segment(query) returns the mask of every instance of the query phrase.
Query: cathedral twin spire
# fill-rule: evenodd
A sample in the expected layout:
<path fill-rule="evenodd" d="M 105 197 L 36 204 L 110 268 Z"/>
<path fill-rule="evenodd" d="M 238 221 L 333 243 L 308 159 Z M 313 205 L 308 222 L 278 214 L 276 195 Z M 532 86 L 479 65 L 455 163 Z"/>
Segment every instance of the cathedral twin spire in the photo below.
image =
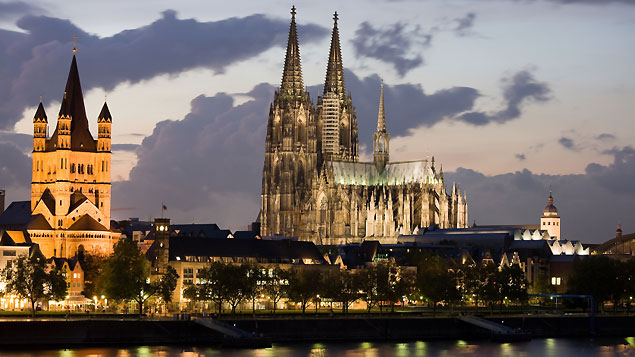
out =
<path fill-rule="evenodd" d="M 304 93 L 304 86 L 303 82 L 300 58 L 299 45 L 295 19 L 296 9 L 293 5 L 291 12 L 292 17 L 290 26 L 289 35 L 284 67 L 280 92 L 283 97 L 295 99 L 302 97 Z"/>
<path fill-rule="evenodd" d="M 327 67 L 324 89 L 324 94 L 331 92 L 339 95 L 341 100 L 345 94 L 345 88 L 343 72 L 343 67 L 339 37 L 338 24 L 338 15 L 336 11 L 333 18 L 334 24 L 332 34 L 331 45 L 329 55 L 329 61 Z"/>

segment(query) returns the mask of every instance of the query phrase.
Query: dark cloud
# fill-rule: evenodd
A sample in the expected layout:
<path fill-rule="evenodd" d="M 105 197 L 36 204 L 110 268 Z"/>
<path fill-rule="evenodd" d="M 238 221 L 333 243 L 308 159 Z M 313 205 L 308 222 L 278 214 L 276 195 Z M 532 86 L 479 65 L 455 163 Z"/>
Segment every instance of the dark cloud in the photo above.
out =
<path fill-rule="evenodd" d="M 4 141 L 0 137 L 0 189 L 6 190 L 6 206 L 10 202 L 16 200 L 30 200 L 30 191 L 32 160 L 19 146 L 9 141 Z"/>
<path fill-rule="evenodd" d="M 418 26 L 410 29 L 405 23 L 396 23 L 384 28 L 376 28 L 368 22 L 363 22 L 355 32 L 355 38 L 351 40 L 354 50 L 355 56 L 359 58 L 364 57 L 376 59 L 392 65 L 398 73 L 402 77 L 409 71 L 423 64 L 424 62 L 419 50 L 413 47 L 424 47 L 429 46 L 433 38 L 433 32 L 426 32 Z"/>
<path fill-rule="evenodd" d="M 547 0 L 554 3 L 567 4 L 578 4 L 599 5 L 606 5 L 614 3 L 619 4 L 635 5 L 635 0 Z"/>
<path fill-rule="evenodd" d="M 264 156 L 264 142 L 268 108 L 273 96 L 274 87 L 262 83 L 245 95 L 254 99 L 235 106 L 231 95 L 220 93 L 212 97 L 200 96 L 192 100 L 190 113 L 181 121 L 165 121 L 158 123 L 152 134 L 145 139 L 137 150 L 138 162 L 131 172 L 129 181 L 113 183 L 113 207 L 135 207 L 134 214 L 143 217 L 155 217 L 162 201 L 168 206 L 170 217 L 179 222 L 217 222 L 225 226 L 245 226 L 256 219 L 260 204 L 260 186 Z"/>
<path fill-rule="evenodd" d="M 518 154 L 515 154 L 515 158 L 519 160 L 519 161 L 523 161 L 526 160 L 526 155 L 522 153 Z"/>
<path fill-rule="evenodd" d="M 565 148 L 573 151 L 577 151 L 578 150 L 576 145 L 575 144 L 574 140 L 568 137 L 561 137 L 557 142 Z"/>
<path fill-rule="evenodd" d="M 0 104 L 0 129 L 10 129 L 21 116 L 25 107 L 36 106 L 39 96 L 43 95 L 46 101 L 61 99 L 66 75 L 70 62 L 73 35 L 79 36 L 78 62 L 84 90 L 97 87 L 111 90 L 118 84 L 125 82 L 135 83 L 163 74 L 175 74 L 194 68 L 208 68 L 220 73 L 230 65 L 257 55 L 274 46 L 284 46 L 288 29 L 288 21 L 267 18 L 263 15 L 254 15 L 242 18 L 233 18 L 212 22 L 202 22 L 192 19 L 177 19 L 175 11 L 164 11 L 162 17 L 149 25 L 120 32 L 110 37 L 101 38 L 87 33 L 67 20 L 43 16 L 24 16 L 16 24 L 23 32 L 0 30 L 0 96 L 4 99 Z M 325 37 L 328 33 L 327 29 L 314 25 L 305 25 L 298 28 L 303 44 Z"/>
<path fill-rule="evenodd" d="M 457 120 L 464 121 L 471 124 L 479 126 L 488 124 L 492 122 L 497 123 L 503 123 L 520 117 L 521 113 L 521 107 L 528 102 L 544 102 L 550 100 L 551 90 L 547 84 L 536 80 L 531 72 L 523 70 L 510 77 L 503 78 L 502 82 L 503 86 L 503 96 L 505 103 L 505 108 L 493 113 L 488 113 L 476 111 L 467 112 L 456 117 Z"/>
<path fill-rule="evenodd" d="M 467 193 L 470 221 L 476 220 L 477 224 L 538 224 L 542 211 L 546 204 L 549 188 L 552 187 L 556 205 L 562 218 L 562 227 L 563 239 L 580 240 L 590 243 L 599 243 L 614 237 L 615 225 L 618 221 L 632 222 L 632 213 L 635 209 L 635 167 L 635 150 L 631 147 L 613 149 L 614 161 L 611 165 L 589 164 L 585 174 L 573 175 L 553 175 L 535 174 L 527 170 L 492 176 L 487 176 L 473 170 L 460 168 L 454 172 L 445 172 L 446 183 L 459 182 L 463 190 Z M 626 232 L 635 232 L 635 226 L 624 226 Z"/>
<path fill-rule="evenodd" d="M 454 87 L 427 94 L 419 84 L 406 84 L 392 85 L 384 84 L 385 103 L 388 129 L 393 137 L 407 135 L 410 129 L 422 126 L 431 126 L 443 120 L 472 109 L 476 100 L 480 95 L 476 89 L 465 87 Z M 352 94 L 353 104 L 357 112 L 360 145 L 366 144 L 366 146 L 372 148 L 372 135 L 376 128 L 380 86 L 380 78 L 376 74 L 361 79 L 351 71 L 345 69 L 346 87 Z M 313 98 L 322 93 L 322 84 L 309 87 Z"/>
<path fill-rule="evenodd" d="M 19 1 L 10 1 L 8 2 L 0 2 L 0 20 L 14 18 L 17 16 L 28 14 L 33 14 L 40 13 L 44 12 L 42 8 L 36 6 L 25 2 Z"/>
<path fill-rule="evenodd" d="M 25 153 L 30 153 L 33 148 L 33 136 L 28 134 L 24 134 L 2 131 L 0 131 L 0 143 L 6 143 L 11 144 Z"/>
<path fill-rule="evenodd" d="M 453 31 L 458 36 L 462 37 L 470 35 L 472 33 L 472 29 L 476 18 L 476 14 L 472 12 L 468 12 L 464 17 L 454 19 L 456 26 Z"/>
<path fill-rule="evenodd" d="M 112 144 L 112 151 L 127 151 L 134 152 L 140 146 L 137 144 Z"/>
<path fill-rule="evenodd" d="M 611 141 L 616 139 L 616 136 L 612 134 L 608 133 L 603 133 L 596 136 L 595 139 L 602 141 Z"/>
<path fill-rule="evenodd" d="M 626 195 L 635 196 L 635 150 L 632 146 L 627 146 L 622 148 L 614 148 L 605 152 L 605 154 L 612 155 L 614 159 L 612 163 L 606 166 L 594 163 L 590 164 L 586 167 L 586 174 L 593 179 L 594 182 L 617 195 Z"/>

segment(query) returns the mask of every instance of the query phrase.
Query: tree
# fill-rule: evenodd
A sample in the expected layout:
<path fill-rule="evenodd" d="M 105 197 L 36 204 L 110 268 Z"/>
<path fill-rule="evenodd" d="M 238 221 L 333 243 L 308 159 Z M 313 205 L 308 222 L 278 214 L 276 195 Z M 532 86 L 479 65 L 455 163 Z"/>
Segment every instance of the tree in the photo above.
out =
<path fill-rule="evenodd" d="M 286 295 L 288 282 L 288 272 L 287 272 L 277 267 L 275 268 L 270 268 L 265 276 L 264 283 L 264 291 L 269 297 L 273 303 L 273 313 L 275 314 L 278 302 Z"/>
<path fill-rule="evenodd" d="M 154 282 L 150 282 L 150 265 L 144 254 L 140 251 L 136 243 L 130 238 L 125 238 L 118 241 L 115 245 L 112 253 L 104 262 L 102 272 L 98 281 L 99 285 L 103 290 L 106 296 L 112 299 L 126 301 L 132 300 L 136 302 L 138 306 L 140 317 L 143 313 L 143 308 L 146 301 L 154 295 L 159 294 L 165 299 L 171 300 L 171 293 L 175 289 L 178 275 L 174 269 L 168 266 L 166 273 L 160 279 Z"/>
<path fill-rule="evenodd" d="M 449 303 L 460 300 L 460 293 L 457 287 L 457 278 L 455 273 L 451 271 L 443 259 L 438 256 L 431 256 L 426 258 L 418 268 L 417 275 L 417 287 L 422 295 L 433 304 L 433 314 L 436 314 L 436 305 L 443 300 Z"/>
<path fill-rule="evenodd" d="M 173 293 L 177 285 L 178 280 L 179 276 L 175 268 L 168 266 L 165 274 L 161 277 L 159 281 L 156 285 L 156 293 L 162 300 L 166 305 L 172 301 Z"/>
<path fill-rule="evenodd" d="M 502 310 L 504 299 L 516 302 L 526 302 L 528 298 L 527 291 L 527 282 L 525 278 L 523 270 L 517 265 L 510 266 L 504 266 L 497 275 L 498 277 L 499 285 L 498 283 L 499 291 L 500 306 Z"/>
<path fill-rule="evenodd" d="M 101 272 L 103 262 L 105 257 L 97 255 L 83 254 L 83 263 L 82 267 L 84 270 L 84 289 L 81 294 L 90 299 L 94 296 L 103 295 L 99 289 L 98 291 L 98 286 L 96 282 Z"/>
<path fill-rule="evenodd" d="M 62 300 L 66 296 L 67 290 L 67 285 L 66 280 L 62 271 L 54 267 L 48 269 L 44 257 L 35 255 L 29 256 L 23 255 L 12 261 L 2 271 L 2 277 L 6 284 L 6 291 L 11 292 L 24 299 L 28 299 L 31 303 L 32 317 L 35 317 L 35 306 L 36 302 L 47 297 L 56 300 Z"/>
<path fill-rule="evenodd" d="M 245 279 L 245 290 L 244 294 L 245 298 L 251 301 L 252 305 L 252 312 L 255 316 L 255 306 L 256 301 L 260 295 L 262 290 L 263 274 L 261 270 L 258 266 L 250 264 L 245 264 L 245 269 L 247 275 Z"/>
<path fill-rule="evenodd" d="M 373 307 L 378 304 L 380 299 L 379 288 L 379 277 L 380 273 L 377 265 L 370 265 L 359 271 L 356 276 L 358 285 L 360 292 L 360 296 L 366 303 L 367 312 L 370 313 Z"/>
<path fill-rule="evenodd" d="M 348 270 L 341 270 L 333 270 L 324 275 L 321 283 L 322 289 L 322 295 L 327 299 L 331 299 L 331 310 L 332 308 L 332 302 L 341 302 L 342 306 L 342 312 L 347 314 L 349 305 L 354 301 L 360 297 L 360 276 Z M 316 300 L 318 299 L 316 295 Z"/>
<path fill-rule="evenodd" d="M 574 261 L 572 270 L 567 280 L 567 286 L 570 293 L 592 295 L 595 302 L 594 311 L 599 307 L 603 307 L 604 302 L 610 299 L 614 298 L 618 283 L 615 261 L 608 257 L 601 255 L 595 255 Z"/>
<path fill-rule="evenodd" d="M 246 266 L 242 265 L 227 264 L 224 268 L 221 279 L 225 280 L 224 286 L 226 287 L 226 296 L 231 308 L 232 314 L 234 314 L 238 305 L 244 300 L 249 289 L 248 284 L 249 284 L 248 277 L 248 270 Z"/>
<path fill-rule="evenodd" d="M 308 303 L 311 299 L 315 299 L 320 290 L 320 280 L 321 272 L 315 269 L 294 269 L 289 272 L 289 283 L 287 291 L 287 294 L 290 300 L 301 303 L 302 312 L 304 315 Z"/>

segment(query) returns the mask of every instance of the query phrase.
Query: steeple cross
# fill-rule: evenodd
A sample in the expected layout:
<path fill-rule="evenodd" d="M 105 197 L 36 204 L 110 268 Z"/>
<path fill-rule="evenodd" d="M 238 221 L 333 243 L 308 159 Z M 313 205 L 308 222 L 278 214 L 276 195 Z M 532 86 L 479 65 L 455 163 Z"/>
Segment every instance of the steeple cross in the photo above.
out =
<path fill-rule="evenodd" d="M 75 35 L 72 36 L 73 40 L 73 53 L 76 53 L 77 51 L 77 38 L 79 38 Z"/>
<path fill-rule="evenodd" d="M 338 14 L 336 10 L 333 17 L 334 22 L 337 24 L 338 18 Z"/>
<path fill-rule="evenodd" d="M 295 18 L 296 12 L 296 8 L 293 4 L 291 11 L 292 17 Z"/>

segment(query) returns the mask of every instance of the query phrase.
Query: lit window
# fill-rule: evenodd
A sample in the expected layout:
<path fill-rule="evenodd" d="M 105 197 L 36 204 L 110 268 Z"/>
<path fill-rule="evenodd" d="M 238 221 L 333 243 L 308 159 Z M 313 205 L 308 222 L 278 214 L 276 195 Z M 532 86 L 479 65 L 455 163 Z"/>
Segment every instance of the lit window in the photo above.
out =
<path fill-rule="evenodd" d="M 558 277 L 556 279 L 556 285 L 559 285 L 557 286 L 561 285 L 561 279 L 562 278 Z"/>
<path fill-rule="evenodd" d="M 552 277 L 551 281 L 552 285 L 556 285 L 556 277 Z"/>

